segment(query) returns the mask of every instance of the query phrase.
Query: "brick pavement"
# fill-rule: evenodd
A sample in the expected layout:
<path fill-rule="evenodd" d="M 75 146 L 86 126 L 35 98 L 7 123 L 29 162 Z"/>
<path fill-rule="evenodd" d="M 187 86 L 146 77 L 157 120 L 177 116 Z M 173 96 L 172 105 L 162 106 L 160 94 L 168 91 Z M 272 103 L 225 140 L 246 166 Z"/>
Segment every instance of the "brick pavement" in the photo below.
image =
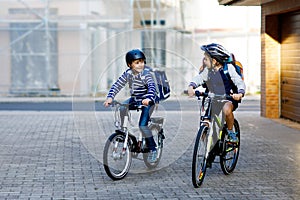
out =
<path fill-rule="evenodd" d="M 153 171 L 146 170 L 142 162 L 138 160 L 133 160 L 134 166 L 126 178 L 120 181 L 112 181 L 105 173 L 101 162 L 102 146 L 109 134 L 113 128 L 110 119 L 113 115 L 109 112 L 100 112 L 96 113 L 80 112 L 35 112 L 1 111 L 0 116 L 0 199 L 300 199 L 300 131 L 286 127 L 271 120 L 260 117 L 258 112 L 237 112 L 236 115 L 240 122 L 242 131 L 241 152 L 237 167 L 234 173 L 228 177 L 223 174 L 218 164 L 214 164 L 212 169 L 209 169 L 202 188 L 194 189 L 191 180 L 191 157 L 194 138 L 198 123 L 190 123 L 193 113 L 186 113 L 166 112 L 167 120 L 165 128 L 167 137 L 163 157 L 165 161 L 161 163 L 159 170 Z"/>

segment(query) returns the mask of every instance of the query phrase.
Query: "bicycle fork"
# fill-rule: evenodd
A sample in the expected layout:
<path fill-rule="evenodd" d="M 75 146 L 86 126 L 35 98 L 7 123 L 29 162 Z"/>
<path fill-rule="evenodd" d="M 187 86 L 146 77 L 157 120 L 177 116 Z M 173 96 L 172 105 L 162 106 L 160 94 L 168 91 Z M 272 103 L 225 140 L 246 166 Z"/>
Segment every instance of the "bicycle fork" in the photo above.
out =
<path fill-rule="evenodd" d="M 205 158 L 207 161 L 209 154 L 210 150 L 211 150 L 213 138 L 213 135 L 210 133 L 208 133 L 207 140 L 208 140 L 206 149 Z M 211 132 L 210 130 L 209 132 Z"/>
<path fill-rule="evenodd" d="M 124 127 L 125 136 L 125 140 L 123 146 L 122 152 L 122 156 L 124 156 L 127 149 L 128 138 L 129 136 L 127 127 L 129 120 L 128 116 L 125 116 L 124 119 L 123 127 Z"/>
<path fill-rule="evenodd" d="M 128 120 L 128 116 L 125 116 L 124 119 L 123 127 L 125 135 L 125 137 L 122 149 L 121 154 L 118 154 L 117 152 L 119 144 L 119 140 L 118 142 L 117 140 L 114 146 L 113 153 L 113 157 L 116 159 L 120 159 L 126 154 L 127 146 L 129 135 L 129 133 L 127 128 Z"/>
<path fill-rule="evenodd" d="M 207 161 L 212 145 L 213 139 L 213 134 L 211 130 L 211 123 L 209 121 L 206 121 L 202 123 L 205 124 L 207 127 L 207 133 L 206 138 L 207 136 L 207 141 L 205 155 L 205 160 Z M 205 139 L 204 137 L 203 139 Z"/>

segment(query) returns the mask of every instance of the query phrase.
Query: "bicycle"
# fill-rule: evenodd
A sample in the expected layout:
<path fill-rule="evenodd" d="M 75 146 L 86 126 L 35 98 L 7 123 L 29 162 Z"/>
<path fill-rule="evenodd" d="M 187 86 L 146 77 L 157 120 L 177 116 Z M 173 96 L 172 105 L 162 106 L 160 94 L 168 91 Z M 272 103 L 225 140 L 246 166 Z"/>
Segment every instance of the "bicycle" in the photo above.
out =
<path fill-rule="evenodd" d="M 196 136 L 193 154 L 192 167 L 192 183 L 195 188 L 199 188 L 203 182 L 206 172 L 207 168 L 211 168 L 211 166 L 214 161 L 216 156 L 219 156 L 219 162 L 222 170 L 225 175 L 231 174 L 234 170 L 236 166 L 238 160 L 240 148 L 240 129 L 238 121 L 234 118 L 234 124 L 233 131 L 237 132 L 238 143 L 231 143 L 228 138 L 227 126 L 224 119 L 225 117 L 222 108 L 225 102 L 227 102 L 226 98 L 233 98 L 228 95 L 218 95 L 211 93 L 204 93 L 199 91 L 195 91 L 195 94 L 199 101 L 202 99 L 201 109 L 200 114 L 200 127 Z M 218 105 L 215 103 L 219 103 L 219 107 L 217 106 L 213 108 L 213 105 Z M 216 112 L 212 112 L 213 109 L 216 110 Z"/>
<path fill-rule="evenodd" d="M 132 162 L 132 158 L 143 160 L 146 166 L 150 169 L 156 168 L 160 161 L 162 155 L 163 145 L 163 141 L 165 138 L 163 131 L 164 118 L 160 117 L 151 117 L 150 119 L 149 128 L 152 132 L 152 134 L 157 146 L 157 157 L 156 162 L 152 163 L 148 162 L 148 157 L 149 149 L 147 146 L 145 138 L 139 130 L 138 138 L 134 135 L 130 133 L 129 127 L 131 124 L 131 115 L 129 107 L 132 106 L 138 111 L 142 109 L 143 105 L 135 105 L 123 104 L 117 101 L 113 101 L 112 105 L 115 109 L 114 119 L 116 128 L 115 132 L 107 139 L 104 149 L 103 156 L 103 164 L 107 175 L 113 180 L 120 180 L 124 178 L 128 173 Z M 126 114 L 124 117 L 124 121 L 122 126 L 121 121 L 120 110 L 121 107 L 126 107 Z M 143 154 L 143 158 L 138 158 L 138 156 L 141 152 Z M 153 102 L 150 103 L 153 105 Z"/>

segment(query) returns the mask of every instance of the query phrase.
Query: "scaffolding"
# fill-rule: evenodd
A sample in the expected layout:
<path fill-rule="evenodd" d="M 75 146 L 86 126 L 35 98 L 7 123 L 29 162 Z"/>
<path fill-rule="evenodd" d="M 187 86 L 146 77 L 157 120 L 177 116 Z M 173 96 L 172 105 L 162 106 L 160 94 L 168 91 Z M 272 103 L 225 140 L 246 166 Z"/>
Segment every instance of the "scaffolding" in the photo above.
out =
<path fill-rule="evenodd" d="M 149 49 L 149 61 L 155 65 L 166 66 L 166 29 L 184 27 L 184 23 L 180 14 L 180 6 L 183 0 L 113 0 L 109 1 L 98 0 L 0 0 L 0 33 L 1 37 L 0 44 L 0 57 L 3 62 L 4 72 L 1 77 L 0 90 L 1 94 L 24 95 L 71 95 L 75 92 L 79 95 L 92 93 L 96 89 L 104 92 L 120 72 L 119 66 L 124 64 L 116 59 L 123 56 L 125 50 L 134 46 Z M 115 60 L 111 67 L 113 70 L 108 71 L 103 65 L 110 64 L 109 60 Z M 139 36 L 134 34 L 121 34 L 127 31 L 138 30 Z M 166 23 L 168 15 L 177 16 Z"/>
<path fill-rule="evenodd" d="M 194 0 L 66 0 L 0 0 L 0 58 L 1 62 L 0 95 L 43 95 L 47 96 L 62 95 L 105 95 L 110 86 L 127 67 L 124 58 L 127 51 L 133 48 L 140 48 L 145 51 L 148 65 L 165 69 L 171 82 L 172 90 L 177 95 L 181 94 L 186 87 L 187 83 L 197 72 L 201 59 L 202 53 L 198 45 L 221 37 L 226 45 L 227 38 L 231 38 L 230 42 L 236 39 L 231 31 L 225 34 L 217 35 L 213 32 L 204 32 L 198 29 L 191 30 L 187 19 L 185 6 L 199 1 Z M 248 32 L 237 32 L 241 41 L 250 41 Z M 252 38 L 259 38 L 259 33 Z"/>
<path fill-rule="evenodd" d="M 72 83 L 63 79 L 75 79 L 76 74 L 71 71 L 78 71 L 79 64 L 93 47 L 92 39 L 97 40 L 93 43 L 104 41 L 110 33 L 116 33 L 122 31 L 132 29 L 132 1 L 128 0 L 114 0 L 110 1 L 98 0 L 35 0 L 27 1 L 23 0 L 11 1 L 6 1 L 2 0 L 0 3 L 0 32 L 2 40 L 0 42 L 0 55 L 3 62 L 6 74 L 2 74 L 3 78 L 0 87 L 2 93 L 29 95 L 56 95 L 60 93 L 62 88 L 66 88 L 64 92 L 70 94 L 72 91 Z M 73 56 L 75 62 L 70 62 Z M 70 45 L 74 48 L 65 48 Z M 70 73 L 71 77 L 65 77 Z M 122 11 L 125 7 L 127 12 Z M 101 36 L 96 37 L 96 33 Z M 68 67 L 63 65 L 73 65 Z"/>

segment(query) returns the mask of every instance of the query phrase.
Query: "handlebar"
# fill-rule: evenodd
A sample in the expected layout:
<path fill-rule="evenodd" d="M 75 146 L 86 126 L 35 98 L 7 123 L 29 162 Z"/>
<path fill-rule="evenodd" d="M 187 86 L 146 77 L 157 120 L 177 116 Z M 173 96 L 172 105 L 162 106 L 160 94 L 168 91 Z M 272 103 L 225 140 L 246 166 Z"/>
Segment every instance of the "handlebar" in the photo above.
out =
<path fill-rule="evenodd" d="M 205 97 L 215 98 L 226 99 L 233 99 L 233 97 L 227 94 L 220 95 L 218 94 L 211 93 L 201 92 L 197 90 L 195 92 L 195 96 L 198 97 L 202 97 L 200 96 Z"/>
<path fill-rule="evenodd" d="M 113 100 L 111 104 L 112 107 L 116 106 L 114 105 L 127 106 L 132 107 L 136 109 L 141 109 L 143 107 L 147 107 L 146 105 L 143 105 L 141 101 L 139 102 L 136 103 L 138 104 L 130 104 L 124 103 L 126 104 L 116 101 L 118 100 Z M 148 106 L 151 106 L 155 104 L 154 101 L 149 101 L 149 102 Z"/>

